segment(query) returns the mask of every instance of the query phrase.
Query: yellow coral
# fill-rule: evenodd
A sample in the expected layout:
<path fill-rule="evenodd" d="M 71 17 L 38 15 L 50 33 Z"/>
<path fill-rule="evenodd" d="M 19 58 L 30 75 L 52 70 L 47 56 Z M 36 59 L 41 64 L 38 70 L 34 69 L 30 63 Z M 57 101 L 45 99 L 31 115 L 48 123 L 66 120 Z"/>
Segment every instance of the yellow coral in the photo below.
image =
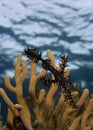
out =
<path fill-rule="evenodd" d="M 19 54 L 17 59 L 15 63 L 14 64 L 15 69 L 14 78 L 16 84 L 15 88 L 12 84 L 8 76 L 5 76 L 5 77 L 4 81 L 7 88 L 7 89 L 16 94 L 17 102 L 17 104 L 14 104 L 8 97 L 5 91 L 1 88 L 0 89 L 0 94 L 6 103 L 8 107 L 7 123 L 8 124 L 4 126 L 0 125 L 0 130 L 9 130 L 15 126 L 13 121 L 16 117 L 20 117 L 18 119 L 20 118 L 21 122 L 24 126 L 26 130 L 75 130 L 92 130 L 93 126 L 93 116 L 89 121 L 89 116 L 90 116 L 93 110 L 93 99 L 88 99 L 89 92 L 88 88 L 84 90 L 81 97 L 78 96 L 79 92 L 75 91 L 72 92 L 72 96 L 77 102 L 78 107 L 79 105 L 79 110 L 76 110 L 69 105 L 68 101 L 65 101 L 65 95 L 61 94 L 60 98 L 59 98 L 57 103 L 55 106 L 56 100 L 56 94 L 58 87 L 57 83 L 52 83 L 50 88 L 48 92 L 43 88 L 40 90 L 38 96 L 36 92 L 37 91 L 37 87 L 36 86 L 39 80 L 47 74 L 47 69 L 46 71 L 43 67 L 39 74 L 36 74 L 37 65 L 38 64 L 33 61 L 31 61 L 31 66 L 30 77 L 29 86 L 27 86 L 27 88 L 29 92 L 29 99 L 31 103 L 31 108 L 33 109 L 33 113 L 29 110 L 29 106 L 26 99 L 24 99 L 23 94 L 23 84 L 26 78 L 27 74 L 27 70 L 28 62 L 26 61 L 21 65 L 22 58 L 22 54 Z M 60 66 L 56 66 L 55 62 L 55 58 L 50 50 L 48 50 L 47 53 L 48 58 L 51 62 L 51 65 L 58 70 L 60 70 Z M 70 71 L 69 69 L 66 69 L 64 73 L 64 78 L 68 78 Z M 52 79 L 54 79 L 55 78 L 53 74 L 52 75 Z M 20 129 L 21 130 L 21 126 Z"/>

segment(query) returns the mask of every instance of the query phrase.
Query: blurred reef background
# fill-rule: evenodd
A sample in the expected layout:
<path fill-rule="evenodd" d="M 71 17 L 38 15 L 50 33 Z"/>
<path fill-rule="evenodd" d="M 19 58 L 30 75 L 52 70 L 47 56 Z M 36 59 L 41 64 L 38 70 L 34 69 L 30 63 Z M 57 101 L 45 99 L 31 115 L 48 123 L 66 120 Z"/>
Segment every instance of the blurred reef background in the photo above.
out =
<path fill-rule="evenodd" d="M 89 1 L 81 0 L 46 0 L 0 0 L 0 87 L 2 87 L 6 90 L 4 83 L 4 75 L 8 75 L 12 80 L 14 72 L 13 63 L 16 60 L 18 53 L 22 52 L 25 47 L 29 46 L 33 48 L 39 48 L 40 51 L 43 52 L 43 57 L 46 57 L 46 53 L 44 53 L 47 49 L 51 49 L 56 59 L 56 63 L 58 64 L 59 60 L 61 54 L 65 53 L 69 55 L 69 60 L 68 65 L 71 70 L 71 78 L 74 83 L 80 80 L 83 88 L 87 87 L 90 91 L 90 93 L 93 93 L 93 0 L 87 0 Z M 7 114 L 6 113 L 7 109 L 6 105 L 0 97 L 1 106 L 2 104 L 1 115 Z M 9 96 L 13 100 L 13 96 L 7 89 L 6 91 Z M 26 95 L 26 92 L 23 94 Z"/>

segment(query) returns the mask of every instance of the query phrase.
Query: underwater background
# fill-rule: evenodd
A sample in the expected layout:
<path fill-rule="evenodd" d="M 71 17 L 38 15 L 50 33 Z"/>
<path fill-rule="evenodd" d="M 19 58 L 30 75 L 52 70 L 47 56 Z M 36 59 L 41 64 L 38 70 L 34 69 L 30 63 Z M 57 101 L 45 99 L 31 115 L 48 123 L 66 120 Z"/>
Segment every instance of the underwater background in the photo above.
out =
<path fill-rule="evenodd" d="M 43 58 L 46 57 L 46 51 L 47 49 L 51 49 L 55 57 L 57 65 L 59 62 L 61 54 L 65 53 L 68 55 L 69 59 L 68 66 L 71 70 L 70 76 L 73 83 L 76 83 L 77 81 L 81 81 L 82 85 L 83 88 L 87 87 L 90 91 L 90 93 L 93 93 L 93 0 L 87 0 L 89 1 L 81 0 L 0 0 L 0 87 L 3 87 L 6 91 L 9 97 L 16 102 L 14 98 L 14 95 L 9 92 L 5 87 L 4 82 L 4 75 L 8 75 L 12 80 L 14 72 L 13 63 L 16 60 L 18 53 L 22 52 L 22 54 L 25 47 L 29 46 L 33 48 L 39 48 L 39 49 L 43 54 Z M 1 107 L 0 113 L 3 117 L 5 122 L 5 116 L 7 112 L 7 107 L 2 98 L 0 96 L 0 100 L 2 108 Z M 23 94 L 26 95 L 26 92 Z M 40 69 L 38 66 L 38 70 Z M 23 58 L 26 59 L 26 57 Z"/>

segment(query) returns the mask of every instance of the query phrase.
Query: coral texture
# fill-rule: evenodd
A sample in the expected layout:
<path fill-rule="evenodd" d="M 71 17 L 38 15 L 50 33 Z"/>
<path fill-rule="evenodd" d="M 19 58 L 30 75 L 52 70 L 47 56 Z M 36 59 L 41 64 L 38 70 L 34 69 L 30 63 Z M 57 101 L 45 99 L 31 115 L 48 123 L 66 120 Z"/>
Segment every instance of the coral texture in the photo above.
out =
<path fill-rule="evenodd" d="M 80 97 L 79 91 L 75 90 L 71 91 L 71 92 L 71 94 L 69 90 L 71 88 L 71 90 L 72 90 L 71 86 L 67 86 L 69 89 L 64 90 L 65 89 L 64 85 L 62 89 L 62 85 L 60 90 L 59 86 L 60 84 L 55 79 L 55 73 L 60 72 L 61 69 L 62 71 L 62 67 L 65 68 L 61 74 L 63 74 L 63 78 L 61 75 L 62 80 L 65 80 L 68 84 L 68 81 L 70 70 L 63 64 L 56 66 L 55 59 L 51 51 L 47 49 L 47 55 L 49 63 L 50 61 L 51 66 L 45 66 L 45 64 L 42 65 L 41 70 L 37 75 L 37 67 L 38 63 L 37 59 L 31 59 L 31 65 L 28 61 L 24 61 L 23 65 L 22 62 L 22 54 L 19 54 L 15 63 L 14 64 L 15 69 L 14 78 L 15 82 L 15 86 L 12 85 L 9 77 L 5 76 L 4 80 L 5 86 L 6 84 L 7 89 L 13 93 L 15 93 L 17 101 L 17 104 L 14 104 L 9 98 L 3 88 L 0 88 L 0 94 L 7 105 L 8 107 L 7 119 L 7 123 L 4 125 L 2 125 L 2 119 L 0 119 L 0 130 L 92 130 L 93 128 L 93 99 L 89 97 L 89 91 L 88 89 L 84 89 Z M 38 89 L 38 82 L 39 82 L 46 76 L 48 72 L 48 68 L 45 67 L 51 67 L 50 71 L 51 70 L 53 69 L 57 71 L 53 73 L 50 72 L 52 79 L 50 80 L 48 79 L 47 81 L 54 81 L 48 86 L 46 85 L 40 89 Z M 29 94 L 29 98 L 24 98 L 23 91 L 23 84 L 25 80 L 26 82 L 27 73 L 29 64 L 30 64 L 30 76 L 29 86 L 27 86 L 27 87 Z M 38 55 L 40 59 L 42 54 Z M 76 108 L 78 105 L 78 109 Z M 59 81 L 61 81 L 60 78 Z M 57 94 L 60 93 L 60 95 Z"/>

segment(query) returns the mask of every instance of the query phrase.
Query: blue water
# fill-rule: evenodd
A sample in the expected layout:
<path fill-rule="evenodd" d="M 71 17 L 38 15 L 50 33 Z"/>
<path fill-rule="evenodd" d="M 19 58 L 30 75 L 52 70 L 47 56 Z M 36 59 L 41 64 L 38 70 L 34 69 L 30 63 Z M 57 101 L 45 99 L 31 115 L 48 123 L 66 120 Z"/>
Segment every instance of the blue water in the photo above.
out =
<path fill-rule="evenodd" d="M 93 0 L 87 0 L 89 1 L 81 0 L 0 0 L 0 87 L 4 88 L 8 94 L 10 98 L 13 97 L 5 87 L 4 82 L 4 77 L 5 75 L 9 75 L 11 79 L 12 79 L 14 71 L 13 64 L 12 64 L 16 59 L 18 53 L 22 52 L 25 47 L 29 45 L 33 47 L 39 48 L 42 52 L 44 58 L 46 55 L 46 51 L 47 49 L 51 49 L 55 57 L 57 65 L 61 54 L 64 53 L 68 54 L 69 58 L 69 60 L 68 64 L 71 70 L 71 77 L 73 82 L 80 80 L 83 88 L 85 87 L 89 88 L 91 94 L 93 91 Z M 5 104 L 2 99 L 0 99 L 2 103 L 2 109 L 1 113 L 3 116 L 4 112 L 7 108 Z"/>

